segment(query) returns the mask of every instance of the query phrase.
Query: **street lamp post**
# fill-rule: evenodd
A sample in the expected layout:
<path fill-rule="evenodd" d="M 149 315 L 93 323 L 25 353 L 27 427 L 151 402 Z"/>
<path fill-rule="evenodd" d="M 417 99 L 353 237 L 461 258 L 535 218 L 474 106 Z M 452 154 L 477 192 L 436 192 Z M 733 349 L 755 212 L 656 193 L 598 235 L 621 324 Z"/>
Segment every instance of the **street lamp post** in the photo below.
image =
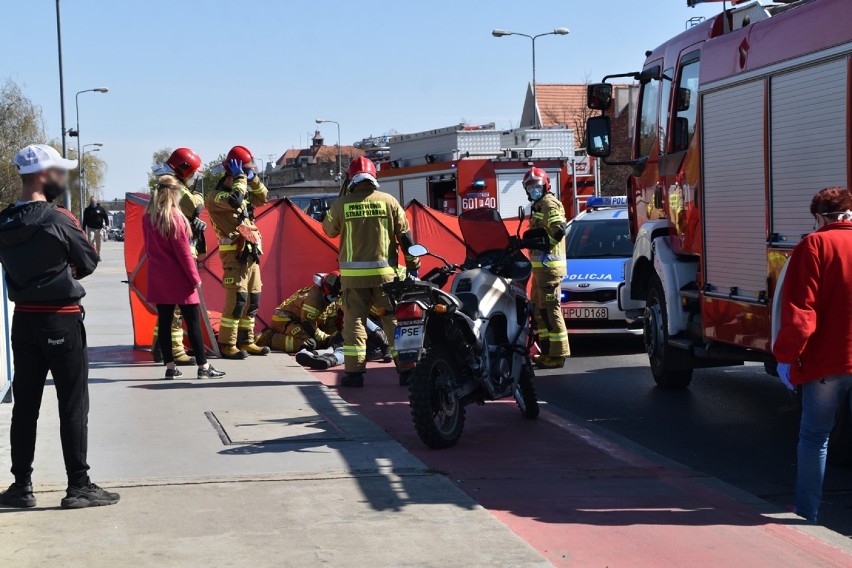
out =
<path fill-rule="evenodd" d="M 79 156 L 80 162 L 80 166 L 78 183 L 79 187 L 79 195 L 81 206 L 81 220 L 82 218 L 82 213 L 84 210 L 84 200 L 85 192 L 84 179 L 85 171 L 82 165 L 85 155 L 88 153 L 98 152 L 103 145 L 102 143 L 90 143 L 82 146 L 82 151 Z M 86 148 L 91 146 L 96 148 L 87 151 Z"/>
<path fill-rule="evenodd" d="M 539 124 L 538 107 L 536 90 L 536 61 L 535 42 L 538 38 L 550 35 L 568 35 L 571 31 L 567 28 L 556 28 L 551 32 L 534 35 L 519 33 L 501 29 L 495 29 L 491 32 L 494 37 L 515 36 L 521 36 L 530 39 L 532 44 L 532 91 L 534 103 L 534 119 L 537 127 Z"/>
<path fill-rule="evenodd" d="M 67 158 L 66 125 L 65 115 L 64 94 L 63 65 L 61 31 L 60 4 L 60 0 L 55 0 L 57 34 L 58 57 L 59 79 L 60 109 L 61 116 L 62 152 L 63 158 Z M 64 199 L 64 205 L 67 210 L 71 210 L 71 197 L 69 192 L 65 192 Z"/>
<path fill-rule="evenodd" d="M 82 174 L 83 167 L 81 151 L 79 127 L 80 122 L 79 109 L 79 95 L 88 92 L 107 93 L 109 88 L 103 87 L 98 88 L 88 89 L 79 91 L 75 94 L 76 128 L 74 134 L 77 138 L 77 156 L 79 161 L 78 166 L 78 183 L 80 195 L 80 214 L 82 220 L 82 216 L 84 207 L 83 201 Z"/>
<path fill-rule="evenodd" d="M 333 120 L 329 120 L 317 118 L 315 121 L 317 124 L 326 123 L 332 123 L 336 124 L 337 128 L 337 148 L 338 152 L 337 161 L 337 181 L 339 182 L 343 179 L 342 172 L 342 150 L 341 143 L 340 126 L 339 122 Z"/>

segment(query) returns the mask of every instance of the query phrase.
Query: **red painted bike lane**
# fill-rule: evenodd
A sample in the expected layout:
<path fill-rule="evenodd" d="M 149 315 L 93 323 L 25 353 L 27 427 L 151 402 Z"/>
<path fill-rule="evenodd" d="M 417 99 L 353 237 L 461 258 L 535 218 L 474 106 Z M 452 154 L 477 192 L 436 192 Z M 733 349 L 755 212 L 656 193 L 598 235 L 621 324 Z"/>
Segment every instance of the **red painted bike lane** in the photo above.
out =
<path fill-rule="evenodd" d="M 512 400 L 468 407 L 465 431 L 458 445 L 448 450 L 429 450 L 418 438 L 411 423 L 406 389 L 398 386 L 396 373 L 389 367 L 371 364 L 364 389 L 338 389 L 341 396 L 391 435 L 428 466 L 443 473 L 556 566 L 747 566 L 751 567 L 852 566 L 852 554 L 796 528 L 805 521 L 769 517 L 776 512 L 756 498 L 748 503 L 699 473 L 683 467 L 669 465 L 642 452 L 625 448 L 560 415 L 544 410 L 539 421 L 523 421 Z M 325 384 L 335 388 L 341 372 L 335 370 L 312 373 Z"/>

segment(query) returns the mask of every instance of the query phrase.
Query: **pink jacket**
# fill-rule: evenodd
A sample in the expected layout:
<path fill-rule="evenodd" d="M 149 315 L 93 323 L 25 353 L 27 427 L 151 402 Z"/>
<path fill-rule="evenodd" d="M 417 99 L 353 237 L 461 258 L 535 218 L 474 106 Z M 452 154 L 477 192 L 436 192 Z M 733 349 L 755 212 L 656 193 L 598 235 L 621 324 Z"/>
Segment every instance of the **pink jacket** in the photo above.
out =
<path fill-rule="evenodd" d="M 149 217 L 146 213 L 143 217 L 143 234 L 148 262 L 148 284 L 147 299 L 149 303 L 184 305 L 200 303 L 197 289 L 200 279 L 190 245 L 190 231 L 186 223 L 180 222 L 173 223 L 172 229 L 168 238 L 163 236 L 152 224 Z M 175 211 L 175 216 L 182 215 L 179 211 Z"/>

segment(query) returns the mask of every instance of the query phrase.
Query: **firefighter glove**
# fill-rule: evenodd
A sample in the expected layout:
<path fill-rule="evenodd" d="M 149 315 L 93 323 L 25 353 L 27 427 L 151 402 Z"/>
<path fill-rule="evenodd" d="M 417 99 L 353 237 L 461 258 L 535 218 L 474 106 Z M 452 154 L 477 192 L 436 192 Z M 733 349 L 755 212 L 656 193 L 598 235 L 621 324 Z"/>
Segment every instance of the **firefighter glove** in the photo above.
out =
<path fill-rule="evenodd" d="M 231 175 L 236 176 L 243 174 L 242 161 L 237 159 L 232 159 L 227 161 L 227 169 Z"/>
<path fill-rule="evenodd" d="M 779 377 L 784 384 L 788 390 L 794 391 L 795 389 L 790 380 L 791 365 L 784 363 L 778 363 L 777 368 L 778 373 Z"/>
<path fill-rule="evenodd" d="M 198 233 L 202 233 L 207 229 L 207 225 L 204 221 L 197 217 L 191 221 L 191 225 L 193 232 Z"/>

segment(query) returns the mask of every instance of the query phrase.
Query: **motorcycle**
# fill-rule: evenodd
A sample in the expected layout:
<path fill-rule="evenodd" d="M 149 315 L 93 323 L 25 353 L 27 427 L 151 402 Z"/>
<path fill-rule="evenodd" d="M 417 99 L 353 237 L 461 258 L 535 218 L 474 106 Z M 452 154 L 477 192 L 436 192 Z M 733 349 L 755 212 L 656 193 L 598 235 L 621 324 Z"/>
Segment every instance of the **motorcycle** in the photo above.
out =
<path fill-rule="evenodd" d="M 533 266 L 521 249 L 549 250 L 548 234 L 542 229 L 527 231 L 521 238 L 520 227 L 524 218 L 521 209 L 521 223 L 515 237 L 510 235 L 497 209 L 483 208 L 465 212 L 458 218 L 468 257 L 461 265 L 451 263 L 420 245 L 411 246 L 407 252 L 414 257 L 433 256 L 445 265 L 432 270 L 421 279 L 398 280 L 383 285 L 396 316 L 395 345 L 400 373 L 408 374 L 409 398 L 413 422 L 420 439 L 431 448 L 449 448 L 457 443 L 463 431 L 467 406 L 513 396 L 524 418 L 536 419 L 540 411 L 533 384 L 534 369 L 530 356 L 532 344 L 532 309 L 526 290 Z M 450 293 L 441 289 L 454 276 Z"/>

